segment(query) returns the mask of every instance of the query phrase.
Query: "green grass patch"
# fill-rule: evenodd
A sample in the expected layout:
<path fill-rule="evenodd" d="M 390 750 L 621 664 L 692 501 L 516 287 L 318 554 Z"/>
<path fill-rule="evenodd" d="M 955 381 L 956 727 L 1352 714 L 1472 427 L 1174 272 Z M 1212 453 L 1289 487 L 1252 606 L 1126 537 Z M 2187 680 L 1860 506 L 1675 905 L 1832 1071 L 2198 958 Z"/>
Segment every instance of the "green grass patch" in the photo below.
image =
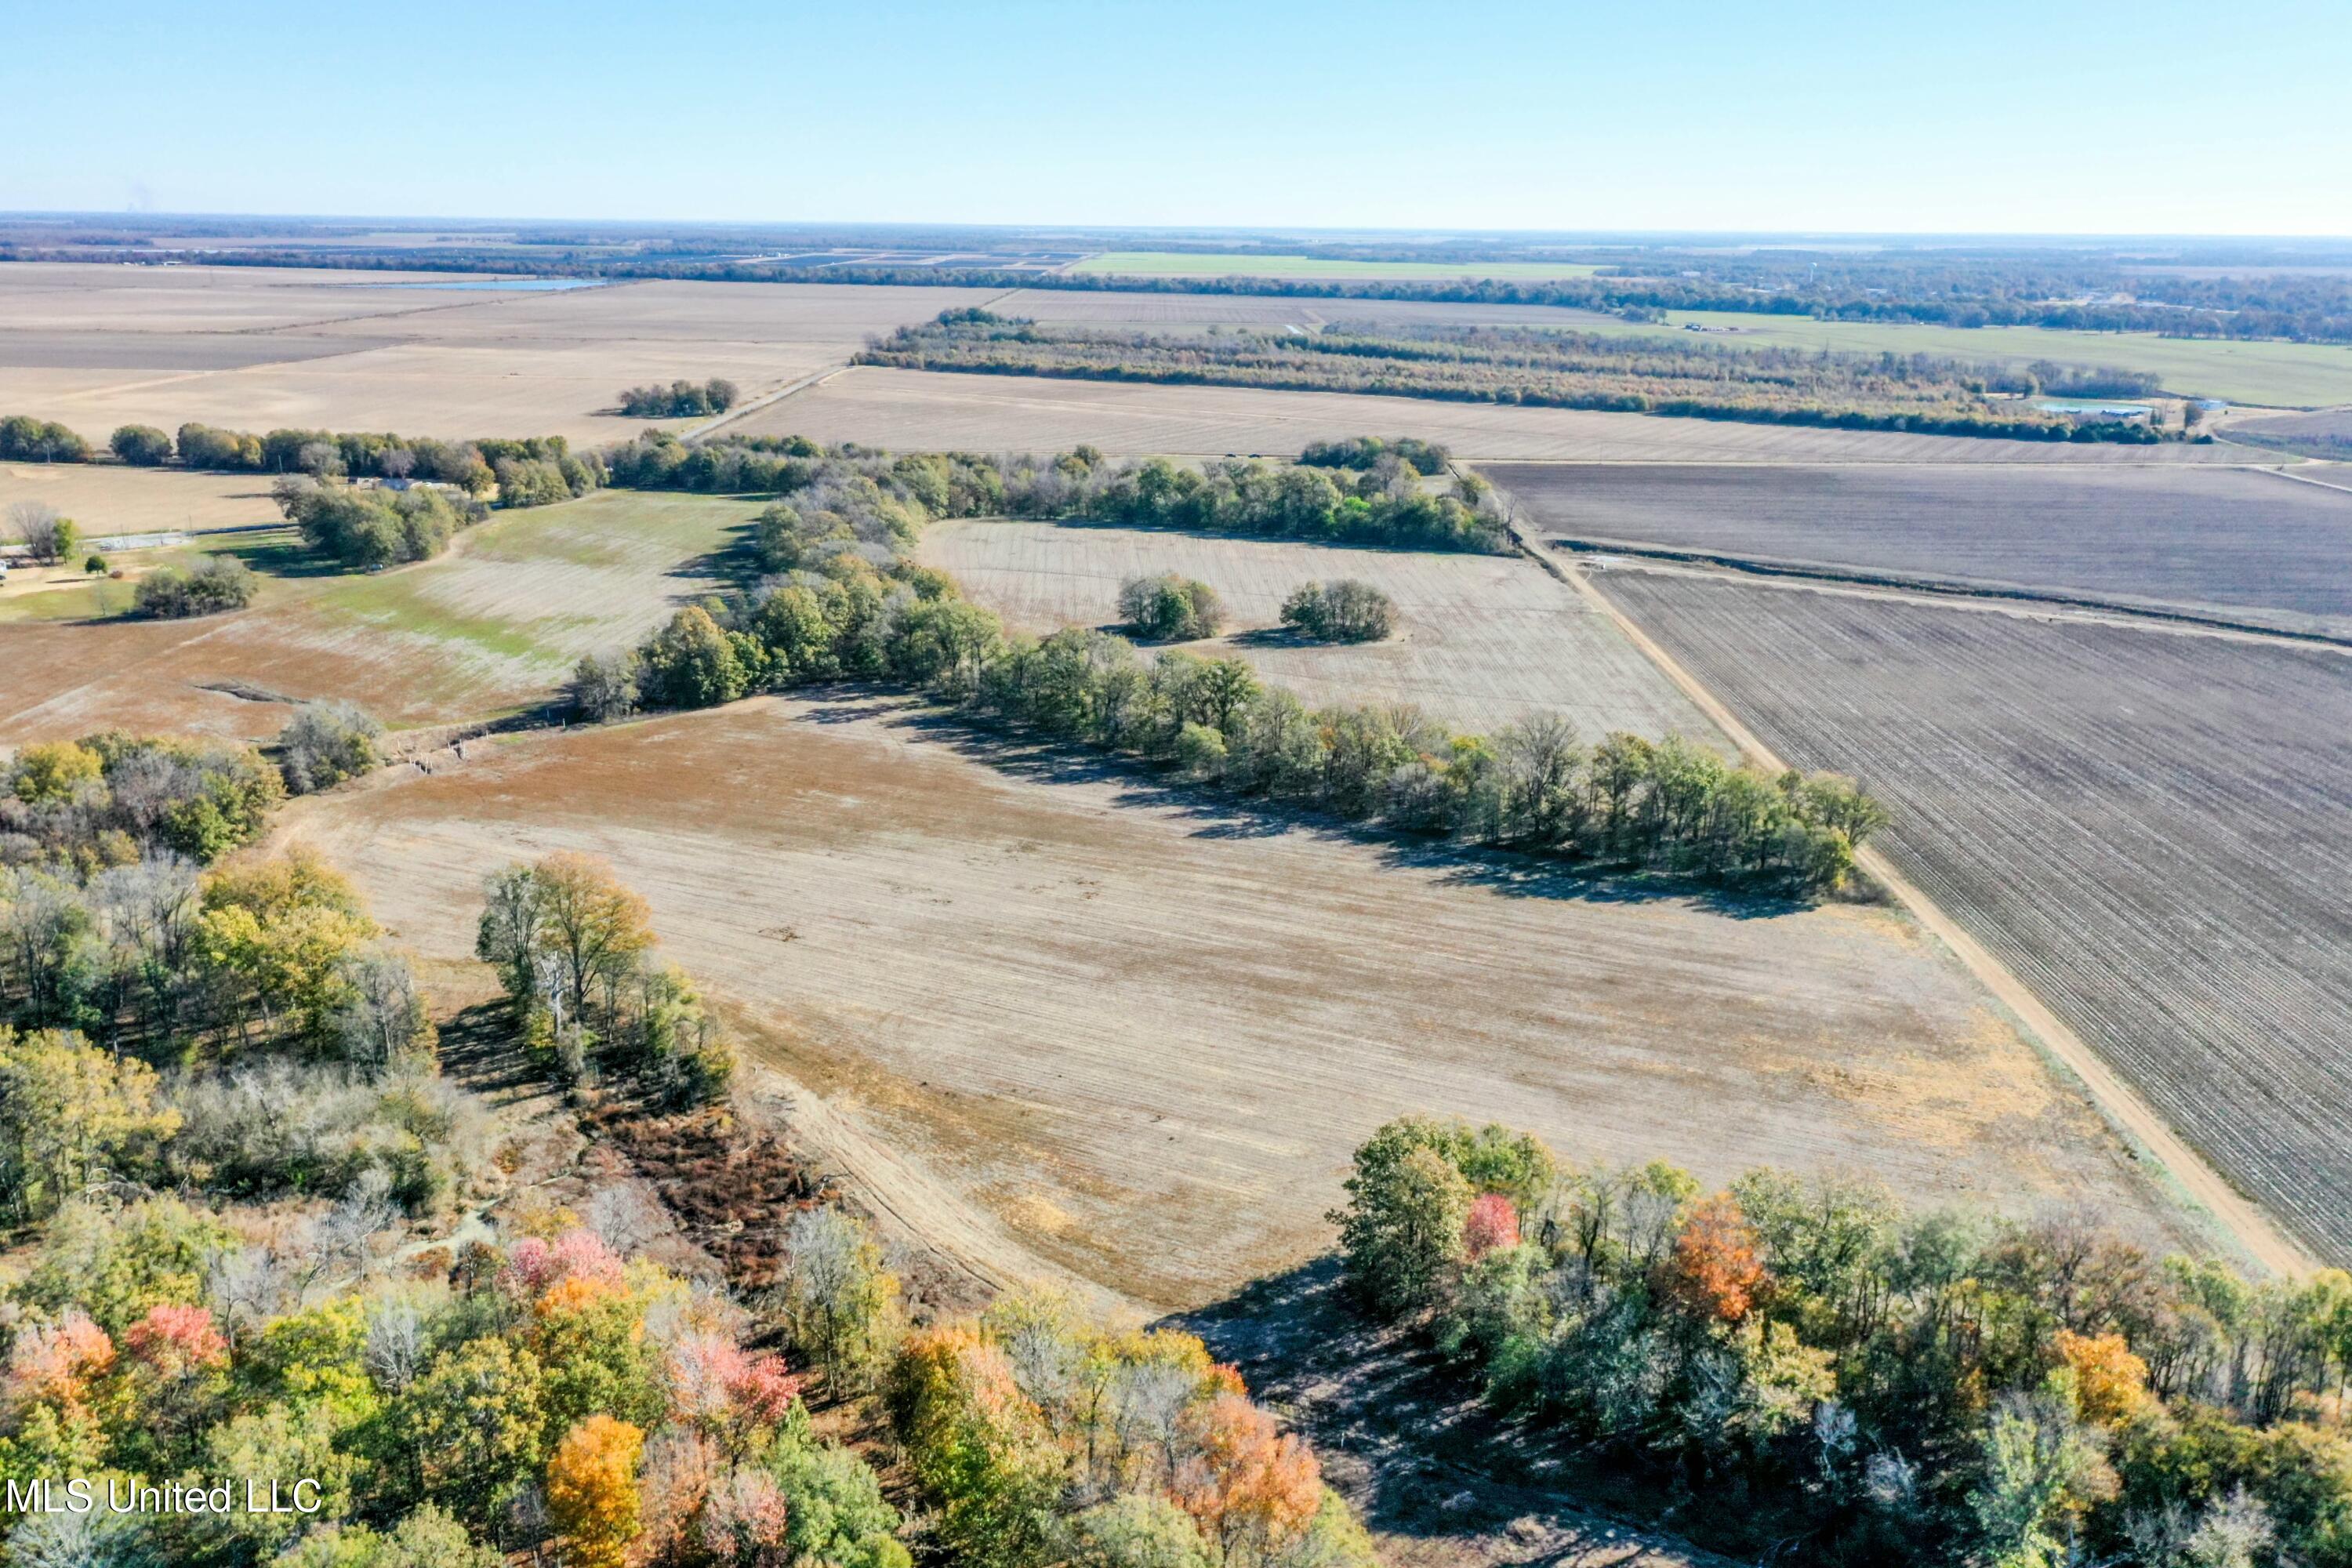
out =
<path fill-rule="evenodd" d="M 131 604 L 132 589 L 129 583 L 101 577 L 58 587 L 48 587 L 0 597 L 0 624 L 71 621 L 110 617 L 125 613 Z"/>
<path fill-rule="evenodd" d="M 1588 277 L 1599 270 L 1596 265 L 1559 262 L 1410 262 L 1337 259 L 1286 255 L 1235 253 L 1202 254 L 1139 251 L 1103 253 L 1076 264 L 1071 271 L 1160 277 L 1232 277 L 1363 279 L 1437 279 L 1493 278 L 1549 279 Z"/>
<path fill-rule="evenodd" d="M 525 564 L 555 561 L 588 566 L 618 567 L 687 560 L 726 548 L 735 531 L 746 527 L 765 502 L 737 498 L 606 489 L 563 505 L 499 514 L 465 535 L 462 549 L 472 559 Z"/>
<path fill-rule="evenodd" d="M 569 664 L 577 633 L 640 614 L 647 599 L 669 593 L 674 572 L 723 555 L 766 502 L 739 498 L 604 490 L 563 505 L 502 513 L 460 535 L 450 552 L 430 562 L 377 574 L 348 576 L 326 587 L 311 605 L 327 621 L 358 625 L 540 664 Z M 474 597 L 485 574 L 513 573 L 519 581 L 549 566 L 583 567 L 600 575 L 583 586 L 578 577 L 557 573 L 527 614 L 490 618 L 458 607 L 456 599 Z"/>

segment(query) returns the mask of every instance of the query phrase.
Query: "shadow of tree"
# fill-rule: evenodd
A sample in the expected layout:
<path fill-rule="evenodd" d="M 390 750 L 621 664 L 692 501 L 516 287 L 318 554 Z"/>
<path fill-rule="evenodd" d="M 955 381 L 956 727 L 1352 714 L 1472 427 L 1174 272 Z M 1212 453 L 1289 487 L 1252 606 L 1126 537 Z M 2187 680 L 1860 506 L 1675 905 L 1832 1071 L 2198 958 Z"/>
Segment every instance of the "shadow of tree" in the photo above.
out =
<path fill-rule="evenodd" d="M 856 687 L 820 696 L 805 716 L 821 724 L 878 719 L 1011 777 L 1050 785 L 1116 785 L 1115 805 L 1159 809 L 1189 823 L 1192 836 L 1206 839 L 1265 839 L 1297 833 L 1365 847 L 1391 866 L 1433 872 L 1446 883 L 1512 896 L 1613 904 L 1680 902 L 1738 919 L 1775 918 L 1810 908 L 1802 900 L 1695 879 L 1604 865 L 1575 864 L 1543 856 L 1402 833 L 1261 798 L 1231 795 L 1192 784 L 1145 760 L 984 723 L 959 710 L 920 703 L 880 687 Z"/>
<path fill-rule="evenodd" d="M 1654 1547 L 1695 1563 L 1728 1566 L 1727 1560 L 1627 1521 L 1658 1515 L 1671 1500 L 1643 1491 L 1578 1449 L 1529 1424 L 1498 1415 L 1479 1398 L 1475 1384 L 1410 1330 L 1374 1322 L 1358 1310 L 1346 1292 L 1339 1258 L 1329 1256 L 1252 1283 L 1225 1300 L 1156 1324 L 1199 1335 L 1217 1360 L 1236 1365 L 1255 1396 L 1269 1404 L 1313 1442 L 1330 1482 L 1347 1495 L 1375 1531 L 1431 1543 L 1429 1562 L 1595 1564 L 1642 1562 L 1641 1548 Z"/>

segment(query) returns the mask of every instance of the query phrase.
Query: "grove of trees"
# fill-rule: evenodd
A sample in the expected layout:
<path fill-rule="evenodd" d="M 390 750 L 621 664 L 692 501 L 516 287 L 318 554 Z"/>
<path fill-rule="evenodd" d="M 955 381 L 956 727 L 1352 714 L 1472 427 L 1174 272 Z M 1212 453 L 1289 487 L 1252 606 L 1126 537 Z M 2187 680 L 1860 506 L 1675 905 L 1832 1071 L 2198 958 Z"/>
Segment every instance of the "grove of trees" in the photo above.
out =
<path fill-rule="evenodd" d="M 1223 622 L 1223 609 L 1216 593 L 1208 584 L 1171 573 L 1129 578 L 1122 584 L 1117 602 L 1122 623 L 1136 638 L 1151 642 L 1190 641 L 1215 637 Z"/>
<path fill-rule="evenodd" d="M 476 954 L 497 970 L 529 1045 L 550 1057 L 567 1081 L 590 1084 L 625 1074 L 664 1107 L 709 1104 L 723 1100 L 735 1068 L 734 1048 L 682 968 L 659 963 L 645 900 L 617 882 L 607 866 L 588 857 L 566 853 L 492 872 L 485 885 L 485 910 L 478 928 Z"/>
<path fill-rule="evenodd" d="M 202 555 L 185 568 L 169 565 L 156 568 L 141 578 L 133 587 L 132 613 L 156 618 L 184 618 L 244 608 L 257 591 L 257 577 L 235 556 Z"/>
<path fill-rule="evenodd" d="M 1281 621 L 1303 636 L 1318 641 L 1358 643 L 1381 640 L 1392 633 L 1395 613 L 1393 602 L 1378 588 L 1356 579 L 1306 583 L 1286 598 L 1281 609 Z"/>
<path fill-rule="evenodd" d="M 2137 1568 L 2318 1568 L 2352 1563 L 2352 1447 L 2342 1396 L 2352 1365 L 2352 1277 L 2252 1282 L 2213 1260 L 2153 1257 L 2079 1214 L 2014 1222 L 1966 1207 L 1908 1213 L 1865 1176 L 1813 1181 L 1758 1170 L 1713 1193 L 1673 1165 L 1567 1167 L 1535 1138 L 1499 1127 L 1409 1117 L 1383 1127 L 1358 1150 L 1338 1223 L 1349 1281 L 1370 1313 L 1415 1327 L 1510 1419 L 1524 1450 L 1554 1452 L 1672 1510 L 1678 1529 L 1728 1551 L 1804 1562 L 2041 1568 L 2095 1563 Z"/>
<path fill-rule="evenodd" d="M 623 389 L 617 398 L 621 413 L 626 416 L 652 418 L 695 417 L 726 412 L 737 403 L 740 392 L 733 382 L 714 377 L 700 384 L 681 379 L 666 385 L 656 384 Z"/>

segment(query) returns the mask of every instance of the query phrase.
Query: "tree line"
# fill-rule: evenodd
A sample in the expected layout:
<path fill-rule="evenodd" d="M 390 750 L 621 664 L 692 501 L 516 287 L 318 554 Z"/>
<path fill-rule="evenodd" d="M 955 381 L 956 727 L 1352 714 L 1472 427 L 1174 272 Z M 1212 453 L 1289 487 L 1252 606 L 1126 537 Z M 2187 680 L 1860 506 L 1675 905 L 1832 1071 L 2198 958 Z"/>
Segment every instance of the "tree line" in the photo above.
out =
<path fill-rule="evenodd" d="M 1729 1551 L 1823 1563 L 2271 1568 L 2352 1563 L 2352 1442 L 2342 1399 L 2352 1364 L 2352 1278 L 2333 1269 L 2302 1280 L 2250 1281 L 2217 1261 L 2149 1254 L 2078 1215 L 2020 1223 L 1964 1207 L 1909 1213 L 1867 1177 L 1805 1181 L 1780 1171 L 1755 1171 L 1714 1193 L 1674 1165 L 1571 1168 L 1527 1133 L 1410 1116 L 1381 1128 L 1358 1150 L 1337 1224 L 1349 1281 L 1369 1312 L 1423 1333 L 1539 1453 L 1575 1454 L 1601 1484 L 1633 1482 L 1671 1510 L 1683 1531 Z"/>
<path fill-rule="evenodd" d="M 803 503 L 798 494 L 814 485 L 848 484 L 859 477 L 917 500 L 933 517 L 1009 515 L 1399 547 L 1502 553 L 1510 550 L 1508 524 L 1487 486 L 1470 476 L 1433 491 L 1416 465 L 1444 449 L 1412 441 L 1374 453 L 1362 462 L 1273 465 L 1255 459 L 1213 461 L 1192 468 L 1160 458 L 1114 462 L 1088 445 L 1056 455 L 906 454 L 897 458 L 847 442 L 829 452 L 799 437 L 721 437 L 689 447 L 664 431 L 603 453 L 608 482 L 617 487 L 728 493 L 773 491 L 793 509 L 823 514 L 834 509 Z"/>
<path fill-rule="evenodd" d="M 1597 268 L 1591 276 L 1548 279 L 1475 277 L 1479 263 L 1528 258 L 1528 248 L 1460 244 L 1294 247 L 1267 254 L 1421 261 L 1458 266 L 1465 276 L 1426 278 L 1181 277 L 1024 268 L 997 265 L 941 267 L 880 262 L 746 260 L 736 255 L 742 238 L 682 237 L 650 247 L 631 235 L 631 255 L 585 255 L 567 242 L 551 254 L 456 247 L 432 256 L 438 270 L 559 277 L 1169 293 L 1206 293 L 1535 305 L 1621 313 L 1712 310 L 1966 326 L 2008 325 L 2210 338 L 2352 342 L 2352 289 L 2336 252 L 2258 245 L 2187 247 L 2170 256 L 2000 247 L 1893 247 L 1872 253 L 1788 247 L 1747 251 L 1664 246 L 1581 252 Z M 207 265 L 412 270 L 419 264 L 415 249 L 355 246 L 332 251 L 247 245 L 206 255 Z M 148 243 L 138 237 L 61 244 L 44 235 L 39 244 L 0 239 L 0 259 L 125 259 L 121 246 Z M 805 251 L 873 247 L 874 237 L 848 234 L 777 237 L 772 243 Z M 1185 250 L 1185 243 L 1157 235 L 1124 237 L 1154 248 Z M 970 235 L 939 235 L 938 248 L 969 246 Z M 1572 247 L 1548 247 L 1547 260 L 1579 258 Z"/>
<path fill-rule="evenodd" d="M 922 370 L 1350 393 L 1820 426 L 2038 440 L 2148 442 L 2159 438 L 2146 424 L 2082 419 L 1986 399 L 1989 391 L 2025 392 L 2038 385 L 2035 376 L 1931 355 L 1864 354 L 1730 347 L 1675 337 L 1620 337 L 1520 327 L 1422 327 L 1305 333 L 1244 329 L 1174 333 L 1044 327 L 1013 317 L 972 321 L 968 310 L 956 319 L 905 327 L 859 353 L 856 363 Z M 2041 368 L 2073 386 L 2145 385 L 2148 379 L 2116 370 L 2077 374 L 2048 364 Z"/>
<path fill-rule="evenodd" d="M 573 707 L 588 718 L 612 718 L 638 706 L 694 709 L 757 692 L 846 678 L 893 681 L 934 694 L 980 717 L 1172 765 L 1195 784 L 1429 835 L 1529 850 L 1584 864 L 1696 876 L 1811 893 L 1839 889 L 1851 875 L 1854 850 L 1885 821 L 1884 808 L 1847 780 L 1735 767 L 1700 745 L 1615 734 L 1588 747 L 1556 716 L 1531 717 L 1490 735 L 1462 734 L 1405 705 L 1339 705 L 1311 710 L 1286 689 L 1262 686 L 1247 663 L 1168 651 L 1147 662 L 1125 637 L 1075 627 L 1041 639 L 1006 636 L 995 615 L 963 599 L 947 574 L 915 564 L 902 553 L 933 512 L 928 494 L 946 505 L 972 504 L 999 469 L 967 458 L 935 458 L 899 468 L 866 459 L 827 468 L 761 520 L 758 548 L 772 577 L 756 591 L 687 607 L 630 653 L 583 659 L 571 686 Z M 1192 610 L 1190 590 L 1180 584 L 1171 595 Z"/>

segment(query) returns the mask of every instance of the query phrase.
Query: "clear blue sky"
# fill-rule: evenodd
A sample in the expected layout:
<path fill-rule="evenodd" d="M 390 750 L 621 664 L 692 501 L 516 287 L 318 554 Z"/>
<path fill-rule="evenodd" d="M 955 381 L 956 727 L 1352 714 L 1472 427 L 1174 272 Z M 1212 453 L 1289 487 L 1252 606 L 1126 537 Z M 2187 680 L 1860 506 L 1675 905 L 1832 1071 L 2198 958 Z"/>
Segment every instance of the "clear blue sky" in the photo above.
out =
<path fill-rule="evenodd" d="M 2242 6 L 2162 0 L 1779 5 L 1565 0 L 1537 4 L 920 5 L 426 3 L 374 10 L 311 5 L 20 4 L 0 45 L 0 208 L 775 221 L 899 221 L 1339 226 L 2347 235 L 2352 229 L 2352 0 L 2272 0 Z"/>

